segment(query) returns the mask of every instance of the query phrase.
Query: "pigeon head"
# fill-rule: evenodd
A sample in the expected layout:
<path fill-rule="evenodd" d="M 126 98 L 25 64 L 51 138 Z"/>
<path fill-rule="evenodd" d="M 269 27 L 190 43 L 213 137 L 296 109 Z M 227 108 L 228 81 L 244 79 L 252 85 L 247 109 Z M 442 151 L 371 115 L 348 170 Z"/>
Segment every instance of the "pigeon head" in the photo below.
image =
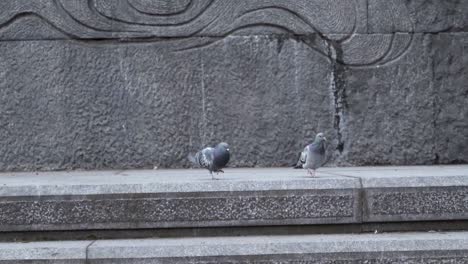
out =
<path fill-rule="evenodd" d="M 321 132 L 317 134 L 315 138 L 315 142 L 322 142 L 327 140 L 326 138 L 322 132 Z"/>
<path fill-rule="evenodd" d="M 222 148 L 229 152 L 229 146 L 226 142 L 222 142 L 218 144 L 217 147 L 218 148 Z"/>

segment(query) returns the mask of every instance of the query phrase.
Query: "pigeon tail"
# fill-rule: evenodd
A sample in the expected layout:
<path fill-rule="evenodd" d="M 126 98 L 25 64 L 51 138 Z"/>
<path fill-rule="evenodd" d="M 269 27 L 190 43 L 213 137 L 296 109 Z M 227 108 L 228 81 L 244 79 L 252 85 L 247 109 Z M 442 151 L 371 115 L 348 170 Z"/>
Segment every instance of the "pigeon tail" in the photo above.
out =
<path fill-rule="evenodd" d="M 193 163 L 194 164 L 199 165 L 196 159 L 195 155 L 191 154 L 190 153 L 187 157 L 189 161 Z"/>
<path fill-rule="evenodd" d="M 303 164 L 305 163 L 306 156 L 305 152 L 300 152 L 302 153 L 299 153 L 298 157 L 298 161 L 294 164 L 291 166 L 295 169 L 301 169 L 303 168 Z"/>

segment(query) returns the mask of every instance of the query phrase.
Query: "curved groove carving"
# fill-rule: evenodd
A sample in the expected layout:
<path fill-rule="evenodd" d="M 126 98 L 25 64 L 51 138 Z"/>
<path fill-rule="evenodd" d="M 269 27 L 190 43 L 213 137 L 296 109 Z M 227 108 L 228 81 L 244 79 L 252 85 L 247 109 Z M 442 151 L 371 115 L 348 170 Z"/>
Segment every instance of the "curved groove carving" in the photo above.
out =
<path fill-rule="evenodd" d="M 66 36 L 71 39 L 74 39 L 78 37 L 78 36 L 68 32 L 56 26 L 47 19 L 40 15 L 36 13 L 28 12 L 22 12 L 14 15 L 14 16 L 0 24 L 0 29 L 5 28 L 7 28 L 17 21 L 27 17 L 35 17 L 37 18 L 58 32 Z"/>
<path fill-rule="evenodd" d="M 138 12 L 146 15 L 163 16 L 172 16 L 176 15 L 181 14 L 188 11 L 193 5 L 195 1 L 185 0 L 174 1 L 168 0 L 160 0 L 152 2 L 152 1 L 148 2 L 148 0 L 127 0 L 129 6 L 130 6 Z M 141 2 L 147 2 L 145 3 Z"/>
<path fill-rule="evenodd" d="M 203 0 L 197 1 L 197 5 L 192 4 L 187 7 L 192 8 L 172 15 L 162 15 L 144 13 L 136 9 L 127 1 L 99 0 L 87 0 L 90 2 L 89 7 L 95 12 L 101 16 L 113 21 L 124 23 L 129 25 L 162 27 L 169 26 L 180 26 L 189 24 L 193 22 L 204 15 L 210 7 L 212 7 L 215 2 L 214 0 Z M 109 14 L 106 14 L 106 10 L 114 13 L 116 10 L 122 12 L 121 10 L 125 10 L 125 15 L 134 19 L 136 18 L 142 20 L 148 19 L 149 21 L 142 22 Z M 120 4 L 120 7 L 112 6 L 112 5 Z M 134 13 L 129 13 L 127 12 L 138 11 Z M 192 15 L 187 18 L 183 16 Z M 159 20 L 158 17 L 162 17 Z"/>
<path fill-rule="evenodd" d="M 351 67 L 368 67 L 390 63 L 404 55 L 411 45 L 413 37 L 393 34 L 389 44 L 385 49 L 380 43 L 376 43 L 374 57 L 354 57 L 347 54 L 348 47 L 358 47 L 361 40 L 356 38 L 358 27 L 358 0 L 351 2 L 351 13 L 344 18 L 337 17 L 334 24 L 330 25 L 331 31 L 324 29 L 324 25 L 318 25 L 321 16 L 326 16 L 328 11 L 343 15 L 349 9 L 345 8 L 339 13 L 326 3 L 324 14 L 308 14 L 319 3 L 309 2 L 280 3 L 270 0 L 265 0 L 256 2 L 201 0 L 127 0 L 120 1 L 108 0 L 93 0 L 70 2 L 63 0 L 44 0 L 39 4 L 18 0 L 3 5 L 17 13 L 12 16 L 0 11 L 0 29 L 6 28 L 23 16 L 35 16 L 68 38 L 80 41 L 86 41 L 96 39 L 118 39 L 125 43 L 146 43 L 150 41 L 162 41 L 157 37 L 177 37 L 178 41 L 195 36 L 213 36 L 217 38 L 184 43 L 171 49 L 178 52 L 209 47 L 227 37 L 249 30 L 259 30 L 270 29 L 278 34 L 287 36 L 303 43 L 316 52 L 331 61 Z M 338 49 L 343 56 L 331 57 L 327 47 Z M 332 32 L 341 25 L 346 25 L 342 32 Z M 342 23 L 349 17 L 351 23 Z"/>
<path fill-rule="evenodd" d="M 90 29 L 94 31 L 101 32 L 115 32 L 112 30 L 108 29 L 104 29 L 96 27 L 92 25 L 87 24 L 83 22 L 78 19 L 70 12 L 65 8 L 59 0 L 55 0 L 57 1 L 53 1 L 54 5 L 56 6 L 58 10 L 62 11 L 63 14 L 65 14 L 73 20 L 73 21 L 82 26 Z"/>

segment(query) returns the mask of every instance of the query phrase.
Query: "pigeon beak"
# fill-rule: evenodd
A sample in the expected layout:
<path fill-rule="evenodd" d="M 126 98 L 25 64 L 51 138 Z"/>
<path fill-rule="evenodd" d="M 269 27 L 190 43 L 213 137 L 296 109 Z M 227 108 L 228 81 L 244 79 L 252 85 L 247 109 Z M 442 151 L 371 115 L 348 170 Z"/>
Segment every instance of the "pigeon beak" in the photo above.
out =
<path fill-rule="evenodd" d="M 225 150 L 230 151 L 230 149 L 228 148 Z"/>
<path fill-rule="evenodd" d="M 327 138 L 325 137 L 323 137 L 324 141 L 327 141 Z"/>

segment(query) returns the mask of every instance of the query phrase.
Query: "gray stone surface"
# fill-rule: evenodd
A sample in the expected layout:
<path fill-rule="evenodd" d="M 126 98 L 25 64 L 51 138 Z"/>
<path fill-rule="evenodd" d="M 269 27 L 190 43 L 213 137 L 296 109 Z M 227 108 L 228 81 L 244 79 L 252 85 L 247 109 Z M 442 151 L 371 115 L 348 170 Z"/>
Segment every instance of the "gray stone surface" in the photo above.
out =
<path fill-rule="evenodd" d="M 42 172 L 14 172 L 0 173 L 1 184 L 0 197 L 55 196 L 65 195 L 82 196 L 91 195 L 138 194 L 159 194 L 163 193 L 170 194 L 181 194 L 201 192 L 211 193 L 216 192 L 247 192 L 281 190 L 308 190 L 355 189 L 359 187 L 359 183 L 357 179 L 317 173 L 323 177 L 310 178 L 305 171 L 281 168 L 232 169 L 228 168 L 224 174 L 218 174 L 221 180 L 213 181 L 207 171 L 203 169 L 145 170 L 103 171 Z M 325 172 L 330 169 L 320 169 Z"/>
<path fill-rule="evenodd" d="M 416 34 L 411 36 L 403 55 L 396 60 L 392 59 L 388 62 L 383 61 L 384 66 L 378 67 L 364 67 L 345 69 L 347 77 L 343 86 L 346 91 L 343 101 L 346 105 L 341 123 L 344 143 L 344 149 L 340 159 L 348 163 L 365 165 L 380 164 L 425 164 L 432 163 L 435 158 L 434 147 L 436 145 L 433 118 L 434 109 L 432 100 L 433 94 L 431 79 L 432 71 L 428 60 L 429 54 L 428 46 L 430 39 L 422 34 Z M 387 35 L 391 38 L 397 37 L 395 35 Z"/>
<path fill-rule="evenodd" d="M 10 0 L 0 2 L 0 148 L 0 171 L 33 170 L 149 168 L 156 166 L 176 168 L 187 167 L 187 153 L 224 139 L 232 146 L 233 154 L 230 165 L 236 167 L 286 166 L 293 163 L 299 150 L 311 140 L 316 132 L 324 131 L 330 139 L 328 165 L 436 164 L 468 163 L 467 90 L 466 86 L 468 2 L 456 0 L 429 1 L 337 0 L 264 1 L 190 0 L 166 1 L 131 0 L 119 2 L 108 0 L 73 1 L 59 0 Z"/>
<path fill-rule="evenodd" d="M 86 252 L 87 248 L 93 241 L 61 241 L 59 242 L 45 242 L 23 243 L 0 243 L 0 263 L 7 263 L 11 264 L 22 263 L 57 264 L 85 264 L 87 255 Z"/>
<path fill-rule="evenodd" d="M 435 166 L 433 167 L 414 167 L 419 169 L 395 170 L 390 169 L 384 172 L 368 171 L 364 171 L 346 172 L 346 175 L 360 178 L 364 189 L 363 206 L 364 210 L 363 219 L 364 222 L 381 222 L 400 221 L 455 220 L 460 219 L 464 220 L 468 219 L 468 171 L 465 170 L 466 166 Z"/>
<path fill-rule="evenodd" d="M 295 118 L 301 110 L 296 107 L 297 102 L 303 105 L 322 102 L 323 98 L 309 94 L 302 96 L 289 92 L 295 85 L 295 63 L 294 54 L 298 48 L 294 40 L 284 40 L 282 52 L 278 54 L 279 42 L 266 37 L 235 37 L 212 43 L 205 50 L 195 49 L 175 53 L 173 49 L 186 48 L 197 41 L 170 43 L 164 42 L 126 45 L 81 43 L 56 41 L 0 42 L 1 55 L 0 71 L 5 77 L 0 84 L 2 89 L 0 125 L 4 136 L 0 141 L 5 150 L 0 155 L 0 169 L 5 170 L 24 170 L 76 168 L 126 168 L 187 166 L 187 153 L 207 144 L 223 140 L 231 143 L 233 155 L 230 166 L 248 166 L 289 165 L 296 157 L 298 147 L 308 141 L 301 134 L 313 135 L 313 131 L 330 127 L 326 122 L 331 116 L 322 115 L 306 121 Z M 323 96 L 327 97 L 328 90 L 322 90 Z"/>
<path fill-rule="evenodd" d="M 47 175 L 39 175 L 20 173 L 15 175 L 3 174 L 2 194 L 0 198 L 0 231 L 41 230 L 126 229 L 151 228 L 234 226 L 316 224 L 339 223 L 354 223 L 360 221 L 360 209 L 357 179 L 332 176 L 316 179 L 307 178 L 303 170 L 281 169 L 276 172 L 272 169 L 245 170 L 241 169 L 227 169 L 222 181 L 213 181 L 205 170 L 190 171 L 186 170 L 171 171 L 121 172 L 108 173 L 74 172 L 67 176 L 74 180 L 67 180 L 60 172 Z"/>
<path fill-rule="evenodd" d="M 408 221 L 468 220 L 468 167 L 464 165 L 448 166 L 320 168 L 317 179 L 308 177 L 305 170 L 281 169 L 227 169 L 219 181 L 213 181 L 205 170 L 108 171 L 20 173 L 0 173 L 0 231 L 88 230 L 193 227 L 229 227 L 283 225 L 349 224 Z"/>
<path fill-rule="evenodd" d="M 132 195 L 127 196 L 71 198 L 66 200 L 42 197 L 40 201 L 35 200 L 31 201 L 25 200 L 16 201 L 8 200 L 0 202 L 1 214 L 1 229 L 9 231 L 30 230 L 99 229 L 126 228 L 124 229 L 145 228 L 194 227 L 213 226 L 236 226 L 253 225 L 316 224 L 356 222 L 358 207 L 356 196 L 352 191 L 317 192 L 311 191 L 305 193 L 296 191 L 292 192 L 221 193 L 204 197 L 202 192 L 192 195 L 178 195 L 174 197 L 153 197 L 149 195 L 136 198 Z"/>
<path fill-rule="evenodd" d="M 1 57 L 0 70 L 7 78 L 2 78 L 1 110 L 3 114 L 0 118 L 3 134 L 1 145 L 8 146 L 1 154 L 0 163 L 3 170 L 29 169 L 128 167 L 140 167 L 167 166 L 171 163 L 185 161 L 191 144 L 199 144 L 201 132 L 201 102 L 199 58 L 198 52 L 179 54 L 165 54 L 158 44 L 144 44 L 133 46 L 109 44 L 105 46 L 58 41 L 28 41 L 24 42 L 0 42 Z"/>
<path fill-rule="evenodd" d="M 367 8 L 365 0 L 339 0 L 331 2 L 319 0 L 276 1 L 272 0 L 260 1 L 243 0 L 237 1 L 190 0 L 162 1 L 133 0 L 120 2 L 110 0 L 90 1 L 43 0 L 32 2 L 28 0 L 11 0 L 0 3 L 0 39 L 70 39 L 97 39 L 152 37 L 225 36 L 233 34 L 258 34 L 285 33 L 289 34 L 332 33 L 351 34 L 357 32 L 366 32 L 366 12 Z M 30 20 L 36 20 L 35 26 L 29 27 Z"/>
<path fill-rule="evenodd" d="M 434 75 L 434 79 L 435 95 L 434 99 L 435 107 L 435 119 L 434 123 L 437 143 L 435 147 L 437 162 L 442 163 L 462 163 L 468 161 L 468 155 L 465 150 L 468 148 L 468 122 L 466 122 L 468 115 L 468 33 L 459 33 L 457 34 L 438 34 L 432 38 L 432 60 Z M 464 14 L 468 16 L 468 10 Z"/>
<path fill-rule="evenodd" d="M 396 263 L 438 263 L 443 260 L 460 262 L 467 261 L 468 244 L 465 232 L 444 234 L 434 233 L 404 233 L 373 235 L 328 235 L 284 236 L 246 237 L 235 238 L 229 237 L 195 239 L 181 239 L 98 241 L 91 246 L 89 250 L 90 263 L 151 263 L 151 261 L 162 261 L 162 263 Z"/>
<path fill-rule="evenodd" d="M 345 105 L 340 122 L 344 149 L 337 160 L 342 163 L 367 165 L 384 164 L 412 164 L 465 163 L 468 159 L 468 138 L 468 129 L 466 124 L 468 96 L 466 82 L 466 75 L 467 56 L 465 50 L 468 38 L 466 33 L 431 35 L 419 34 L 379 35 L 388 37 L 392 44 L 388 46 L 388 54 L 374 65 L 346 68 L 344 72 L 347 77 L 344 81 L 343 87 L 345 91 L 343 99 Z"/>
<path fill-rule="evenodd" d="M 445 0 L 437 1 L 415 0 L 406 1 L 402 0 L 387 1 L 383 0 L 368 0 L 368 31 L 374 33 L 409 32 L 429 32 L 433 33 L 442 32 L 450 32 L 467 31 L 468 27 L 468 4 L 462 0 Z"/>
<path fill-rule="evenodd" d="M 363 206 L 364 211 L 363 216 L 363 222 L 376 222 L 446 220 L 468 219 L 468 185 L 467 178 L 468 173 L 465 166 L 437 166 L 419 167 L 409 168 L 404 170 L 394 169 L 390 168 L 384 171 L 354 171 L 340 172 L 339 174 L 360 178 L 364 189 Z"/>
<path fill-rule="evenodd" d="M 16 243 L 0 243 L 0 263 L 181 263 L 331 263 L 466 263 L 468 250 L 467 232 L 454 232 L 452 233 L 413 233 L 334 235 L 300 235 L 278 236 L 222 237 L 128 240 L 108 240 L 68 242 L 61 241 L 51 242 Z"/>
<path fill-rule="evenodd" d="M 366 189 L 365 193 L 366 197 L 366 206 L 367 212 L 365 221 L 372 222 L 401 221 L 413 221 L 430 219 L 435 220 L 452 219 L 450 220 L 464 219 L 468 219 L 468 202 L 466 198 L 468 195 L 468 187 L 431 188 L 405 188 L 381 190 L 382 189 Z"/>

